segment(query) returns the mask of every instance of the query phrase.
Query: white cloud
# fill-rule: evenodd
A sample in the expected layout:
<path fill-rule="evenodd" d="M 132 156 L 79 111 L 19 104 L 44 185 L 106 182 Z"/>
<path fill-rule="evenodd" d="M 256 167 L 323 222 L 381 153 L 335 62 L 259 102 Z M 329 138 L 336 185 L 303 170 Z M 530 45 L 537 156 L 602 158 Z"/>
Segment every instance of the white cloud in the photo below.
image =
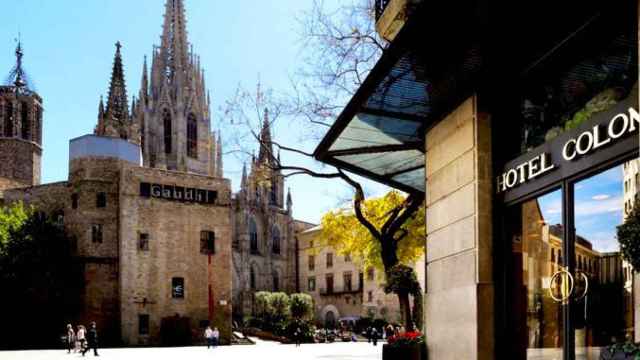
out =
<path fill-rule="evenodd" d="M 617 196 L 612 198 L 610 197 L 606 199 L 602 200 L 592 201 L 581 201 L 576 203 L 575 212 L 576 216 L 589 216 L 602 214 L 614 212 L 622 211 L 623 204 L 623 200 L 622 196 Z"/>
<path fill-rule="evenodd" d="M 592 198 L 592 200 L 600 201 L 605 200 L 611 197 L 609 196 L 611 195 L 603 194 L 597 194 L 599 195 L 594 195 Z"/>

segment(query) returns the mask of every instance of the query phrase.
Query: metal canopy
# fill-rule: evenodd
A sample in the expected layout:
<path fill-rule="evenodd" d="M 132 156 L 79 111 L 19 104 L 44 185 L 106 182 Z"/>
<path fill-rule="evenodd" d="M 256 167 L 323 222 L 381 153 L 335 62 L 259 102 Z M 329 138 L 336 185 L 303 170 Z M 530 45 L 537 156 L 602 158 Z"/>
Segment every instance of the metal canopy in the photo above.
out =
<path fill-rule="evenodd" d="M 425 40 L 425 33 L 434 31 L 438 27 L 437 23 L 422 20 L 419 25 L 417 21 L 407 23 L 383 55 L 315 150 L 314 155 L 318 160 L 407 192 L 425 192 L 425 161 L 424 138 L 425 131 L 443 115 L 471 94 L 470 85 L 482 64 L 478 43 L 463 26 L 449 32 L 441 39 L 429 39 L 429 44 Z"/>

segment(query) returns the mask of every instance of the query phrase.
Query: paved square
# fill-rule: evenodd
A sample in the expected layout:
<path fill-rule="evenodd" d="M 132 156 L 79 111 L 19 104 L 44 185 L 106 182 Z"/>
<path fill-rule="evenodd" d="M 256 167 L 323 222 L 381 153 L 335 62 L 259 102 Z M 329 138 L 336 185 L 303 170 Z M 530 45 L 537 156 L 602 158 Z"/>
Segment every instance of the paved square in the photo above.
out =
<path fill-rule="evenodd" d="M 204 359 L 227 360 L 268 360 L 272 359 L 283 360 L 377 360 L 382 359 L 382 343 L 375 347 L 365 342 L 353 343 L 304 344 L 299 347 L 292 345 L 284 345 L 276 343 L 258 341 L 256 345 L 248 345 L 226 346 L 208 350 L 204 347 L 160 348 L 134 348 L 112 349 L 99 349 L 100 359 L 135 360 L 195 360 Z M 63 350 L 41 350 L 39 351 L 13 351 L 7 352 L 0 351 L 0 359 L 5 360 L 77 360 L 83 358 L 78 354 L 68 354 Z M 90 352 L 86 354 L 85 359 L 95 358 Z"/>

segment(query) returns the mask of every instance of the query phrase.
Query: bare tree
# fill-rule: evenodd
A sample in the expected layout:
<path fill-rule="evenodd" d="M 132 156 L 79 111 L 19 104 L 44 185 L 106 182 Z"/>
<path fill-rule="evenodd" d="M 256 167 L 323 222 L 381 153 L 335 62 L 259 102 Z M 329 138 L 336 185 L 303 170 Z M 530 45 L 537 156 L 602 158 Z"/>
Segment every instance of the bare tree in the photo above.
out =
<path fill-rule="evenodd" d="M 349 186 L 353 191 L 352 201 L 354 213 L 359 221 L 381 245 L 382 261 L 387 274 L 399 261 L 397 254 L 398 244 L 407 234 L 402 225 L 415 216 L 425 199 L 421 193 L 410 193 L 404 202 L 389 212 L 386 222 L 379 229 L 363 214 L 363 207 L 366 197 L 362 183 L 355 177 L 339 168 L 326 165 L 322 167 L 314 166 L 312 151 L 301 145 L 301 140 L 284 142 L 262 139 L 260 133 L 265 119 L 272 125 L 279 122 L 286 122 L 289 128 L 305 127 L 304 135 L 307 141 L 323 134 L 361 84 L 387 46 L 375 31 L 373 0 L 356 0 L 333 11 L 327 11 L 322 0 L 314 0 L 312 8 L 300 17 L 302 50 L 305 54 L 303 65 L 292 79 L 293 91 L 287 94 L 279 94 L 258 84 L 255 93 L 239 87 L 233 98 L 227 101 L 223 116 L 236 132 L 231 137 L 238 152 L 247 157 L 252 156 L 254 143 L 258 143 L 262 152 L 267 153 L 270 160 L 262 164 L 263 169 L 255 169 L 264 174 L 260 181 L 269 182 L 271 178 L 270 173 L 278 171 L 285 177 L 304 175 L 316 178 L 338 180 Z M 399 297 L 405 313 L 409 313 L 407 298 Z M 406 314 L 405 321 L 407 329 L 412 329 L 411 319 Z M 280 151 L 289 154 L 286 162 L 281 160 Z"/>

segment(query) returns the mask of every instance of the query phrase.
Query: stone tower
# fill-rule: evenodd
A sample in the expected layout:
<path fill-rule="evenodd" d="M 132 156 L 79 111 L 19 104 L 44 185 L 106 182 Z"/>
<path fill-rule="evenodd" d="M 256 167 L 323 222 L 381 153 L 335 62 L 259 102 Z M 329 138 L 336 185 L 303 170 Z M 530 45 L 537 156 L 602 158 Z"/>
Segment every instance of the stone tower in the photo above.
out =
<path fill-rule="evenodd" d="M 96 135 L 108 137 L 118 137 L 136 144 L 140 145 L 140 137 L 138 125 L 132 121 L 129 113 L 124 72 L 121 55 L 121 51 L 122 45 L 117 41 L 108 96 L 106 108 L 101 97 L 99 105 L 97 126 L 94 131 Z M 135 107 L 135 98 L 133 105 Z"/>
<path fill-rule="evenodd" d="M 41 176 L 42 136 L 42 115 L 43 111 L 42 100 L 28 80 L 22 64 L 23 50 L 19 42 L 15 51 L 16 59 L 16 65 L 11 71 L 6 83 L 0 86 L 0 165 L 0 191 L 11 188 L 39 185 Z"/>
<path fill-rule="evenodd" d="M 146 57 L 144 63 L 140 91 L 134 110 L 135 122 L 140 129 L 144 166 L 222 177 L 221 164 L 216 157 L 220 149 L 214 136 L 211 132 L 210 113 L 210 99 L 205 86 L 204 71 L 200 65 L 200 57 L 193 52 L 193 47 L 188 43 L 184 5 L 182 0 L 167 0 L 160 46 L 153 49 L 150 73 L 148 72 Z"/>

